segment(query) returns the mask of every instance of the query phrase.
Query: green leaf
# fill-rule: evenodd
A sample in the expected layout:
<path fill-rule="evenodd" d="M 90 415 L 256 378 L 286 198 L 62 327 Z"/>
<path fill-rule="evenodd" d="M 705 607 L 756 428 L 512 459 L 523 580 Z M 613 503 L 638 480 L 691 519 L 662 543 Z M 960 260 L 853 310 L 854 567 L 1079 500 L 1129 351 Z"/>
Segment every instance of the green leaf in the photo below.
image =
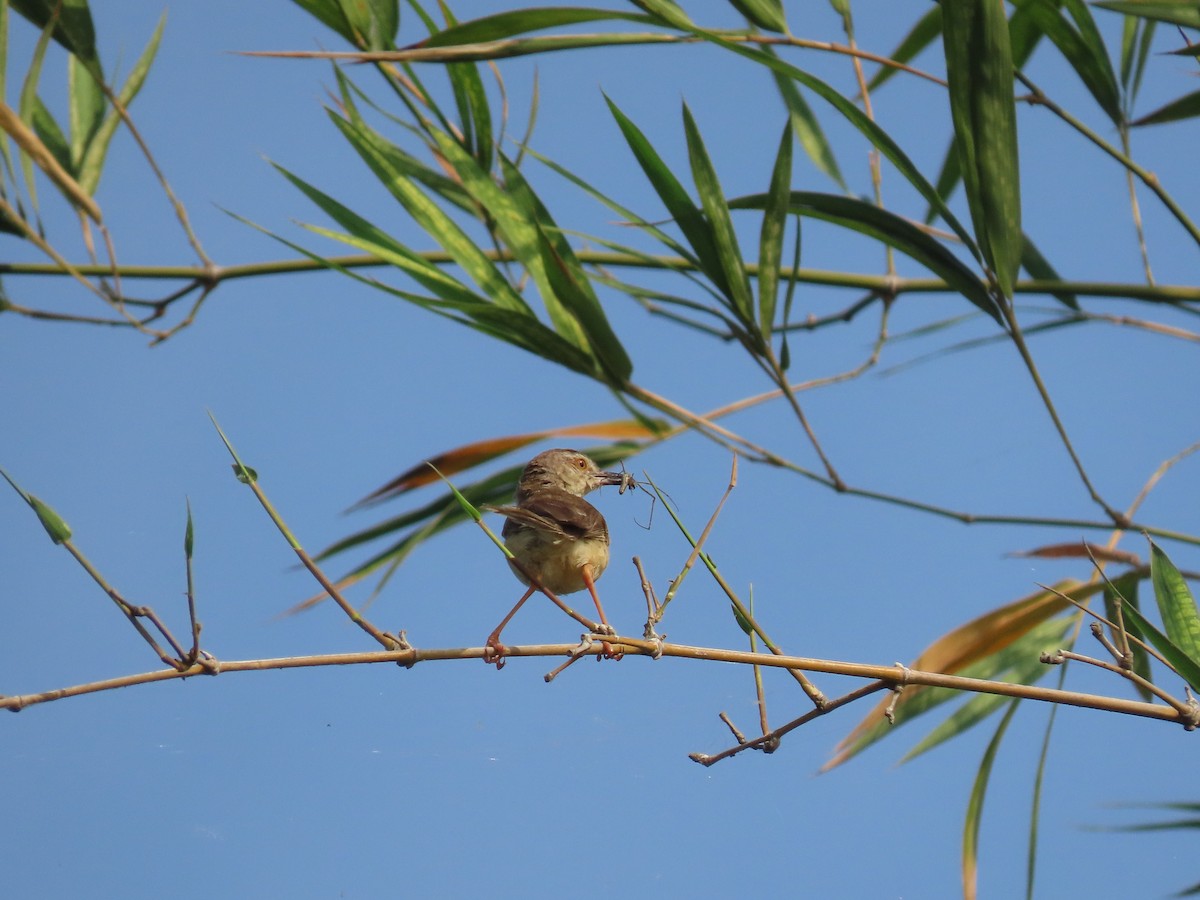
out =
<path fill-rule="evenodd" d="M 792 79 L 777 71 L 772 71 L 772 76 L 788 110 L 793 130 L 802 148 L 816 167 L 845 191 L 849 190 L 838 165 L 833 151 L 817 119 Z M 772 48 L 764 48 L 767 53 L 773 53 Z"/>
<path fill-rule="evenodd" d="M 753 24 L 761 28 L 776 32 L 783 33 L 787 31 L 787 23 L 781 0 L 728 0 L 732 5 Z"/>
<path fill-rule="evenodd" d="M 726 200 L 713 164 L 707 152 L 701 134 L 686 102 L 683 106 L 684 126 L 691 169 L 705 215 L 710 226 L 717 257 L 728 291 L 726 295 L 731 308 L 749 329 L 754 321 L 753 301 L 744 263 Z"/>
<path fill-rule="evenodd" d="M 768 343 L 771 339 L 777 303 L 784 234 L 787 217 L 789 213 L 792 169 L 792 127 L 790 122 L 785 126 L 777 154 L 764 207 L 760 238 L 758 285 L 759 295 L 759 324 L 763 340 Z"/>
<path fill-rule="evenodd" d="M 1183 577 L 1168 556 L 1151 540 L 1151 579 L 1160 613 L 1169 639 L 1194 662 L 1200 665 L 1200 615 L 1195 601 Z"/>
<path fill-rule="evenodd" d="M 109 111 L 84 148 L 79 166 L 79 180 L 81 187 L 90 194 L 94 194 L 101 176 L 105 158 L 112 139 L 121 122 L 121 115 L 114 107 Z M 149 41 L 117 95 L 119 101 L 127 110 L 144 84 L 156 55 L 166 23 L 165 12 L 160 18 Z M 73 131 L 72 140 L 74 145 L 76 137 Z"/>
<path fill-rule="evenodd" d="M 986 749 L 971 790 L 964 823 L 962 857 L 962 878 L 965 896 L 976 897 L 976 887 L 978 863 L 978 842 L 985 797 L 996 755 L 1005 733 L 1020 703 L 1020 699 L 1013 699 Z"/>
<path fill-rule="evenodd" d="M 1002 317 L 986 287 L 973 272 L 939 242 L 913 224 L 890 212 L 858 199 L 822 193 L 793 191 L 791 195 L 790 209 L 799 214 L 832 222 L 852 229 L 888 244 L 925 266 L 1000 324 Z M 759 194 L 735 199 L 729 205 L 735 209 L 764 209 L 767 201 L 766 195 Z"/>
<path fill-rule="evenodd" d="M 961 674 L 970 677 L 993 679 L 1003 673 L 1002 680 L 1010 683 L 1033 685 L 1043 678 L 1053 669 L 1040 661 L 1040 653 L 1060 644 L 1065 633 L 1074 623 L 1074 617 L 1058 617 L 1043 622 L 1007 647 L 984 660 L 966 668 Z M 903 756 L 900 762 L 907 762 L 943 743 L 961 735 L 993 713 L 1011 699 L 1002 695 L 981 693 L 970 697 Z M 912 710 L 904 707 L 903 722 L 910 721 L 915 715 L 962 696 L 961 692 L 938 688 L 926 689 L 917 700 L 926 702 Z"/>
<path fill-rule="evenodd" d="M 1061 277 L 1053 266 L 1044 257 L 1027 235 L 1022 234 L 1022 243 L 1021 264 L 1032 278 L 1040 280 L 1061 281 Z M 1060 291 L 1051 294 L 1060 302 L 1069 308 L 1078 311 L 1080 307 L 1077 298 L 1074 294 Z"/>
<path fill-rule="evenodd" d="M 399 25 L 399 12 L 397 0 L 292 0 L 299 6 L 359 49 L 368 50 L 388 50 L 394 48 Z"/>
<path fill-rule="evenodd" d="M 1165 634 L 1155 627 L 1133 605 L 1123 604 L 1123 612 L 1127 625 L 1131 625 L 1130 631 L 1135 630 L 1160 653 L 1173 670 L 1189 684 L 1193 690 L 1200 690 L 1200 663 L 1190 657 L 1170 640 Z"/>
<path fill-rule="evenodd" d="M 1097 2 L 1093 5 L 1112 11 L 1132 16 L 1160 21 L 1185 27 L 1200 28 L 1200 5 L 1193 0 L 1117 0 L 1117 2 Z"/>
<path fill-rule="evenodd" d="M 63 167 L 77 174 L 86 148 L 103 118 L 106 100 L 99 84 L 83 64 L 74 56 L 69 56 L 68 68 L 69 129 L 71 138 L 68 157 L 69 163 Z"/>
<path fill-rule="evenodd" d="M 35 98 L 31 116 L 33 128 L 38 137 L 65 171 L 71 172 L 74 170 L 69 146 L 55 119 L 40 98 Z"/>
<path fill-rule="evenodd" d="M 1067 0 L 1064 6 L 1075 20 L 1075 26 L 1068 22 L 1062 10 L 1050 0 L 1029 0 L 1021 8 L 1045 35 L 1050 38 L 1112 122 L 1119 125 L 1122 120 L 1119 91 L 1115 74 L 1111 66 L 1106 47 L 1085 4 L 1078 0 Z"/>
<path fill-rule="evenodd" d="M 585 348 L 593 352 L 614 385 L 626 383 L 632 374 L 632 362 L 612 328 L 583 268 L 569 244 L 543 204 L 511 161 L 501 153 L 500 159 L 505 180 L 506 193 L 531 211 L 536 225 L 540 252 L 551 295 L 582 331 L 585 337 Z"/>
<path fill-rule="evenodd" d="M 630 0 L 635 5 L 643 9 L 666 25 L 684 30 L 691 30 L 694 25 L 682 8 L 673 0 Z"/>
<path fill-rule="evenodd" d="M 1193 118 L 1200 115 L 1200 91 L 1196 91 L 1176 99 L 1154 111 L 1131 122 L 1132 126 L 1140 126 L 1153 125 Z"/>
<path fill-rule="evenodd" d="M 497 41 L 534 31 L 599 21 L 620 20 L 648 24 L 654 21 L 650 17 L 639 14 L 580 8 L 538 8 L 509 11 L 483 17 L 449 27 L 414 45 L 416 48 L 458 46 Z"/>
<path fill-rule="evenodd" d="M 40 29 L 45 28 L 54 22 L 53 39 L 77 57 L 98 81 L 103 78 L 95 43 L 95 32 L 87 0 L 10 0 L 11 7 L 17 12 Z"/>
<path fill-rule="evenodd" d="M 718 260 L 717 249 L 710 225 L 666 163 L 662 159 L 641 130 L 606 96 L 606 101 L 636 159 L 670 215 L 690 245 L 699 266 L 724 296 L 728 297 L 732 294 Z"/>
<path fill-rule="evenodd" d="M 1135 637 L 1142 638 L 1142 634 L 1131 622 L 1125 621 L 1122 608 L 1119 618 L 1118 607 L 1122 602 L 1140 610 L 1138 599 L 1139 578 L 1137 572 L 1127 572 L 1105 584 L 1104 594 L 1105 616 L 1111 622 L 1124 622 L 1126 631 Z M 1131 657 L 1131 670 L 1149 682 L 1153 681 L 1149 654 L 1140 644 L 1130 641 L 1129 646 Z M 1144 685 L 1134 682 L 1135 688 L 1145 700 L 1152 701 L 1153 695 Z M 1112 634 L 1110 636 L 1116 646 L 1121 647 L 1120 635 Z"/>
<path fill-rule="evenodd" d="M 356 125 L 331 112 L 331 118 L 383 184 L 404 207 L 423 231 L 435 239 L 490 298 L 501 307 L 533 316 L 529 306 L 508 282 L 498 268 L 458 225 L 407 178 L 404 171 L 396 169 L 391 158 L 378 152 L 376 140 L 370 139 L 371 131 L 365 124 Z"/>
<path fill-rule="evenodd" d="M 981 248 L 1004 296 L 1011 299 L 1020 263 L 1021 244 L 1020 187 L 1012 56 L 1005 6 L 997 0 L 958 0 L 943 6 L 943 36 L 952 120 L 968 203 Z"/>
<path fill-rule="evenodd" d="M 917 22 L 908 33 L 888 56 L 894 61 L 905 64 L 909 63 L 936 40 L 941 33 L 941 5 L 935 2 Z M 881 66 L 879 70 L 868 83 L 868 90 L 872 92 L 900 71 L 893 66 Z"/>
<path fill-rule="evenodd" d="M 945 223 L 962 241 L 964 245 L 976 259 L 982 259 L 977 243 L 953 214 L 945 202 L 894 140 L 852 102 L 827 83 L 763 51 L 732 42 L 712 32 L 693 30 L 695 36 L 722 47 L 730 52 L 759 63 L 798 82 L 834 107 L 850 124 L 858 130 L 937 211 Z"/>
<path fill-rule="evenodd" d="M 190 501 L 186 501 L 186 512 L 187 510 L 184 545 L 185 558 L 189 560 L 193 558 L 194 542 L 194 525 L 190 505 Z"/>

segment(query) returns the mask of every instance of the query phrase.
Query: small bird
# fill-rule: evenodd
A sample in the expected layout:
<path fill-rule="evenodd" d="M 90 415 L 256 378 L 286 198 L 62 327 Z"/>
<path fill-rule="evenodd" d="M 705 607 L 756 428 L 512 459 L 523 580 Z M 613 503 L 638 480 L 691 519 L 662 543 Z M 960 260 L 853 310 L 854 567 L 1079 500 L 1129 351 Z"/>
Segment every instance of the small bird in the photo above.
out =
<path fill-rule="evenodd" d="M 629 486 L 633 480 L 626 473 L 601 471 L 589 457 L 575 450 L 555 449 L 538 454 L 526 466 L 519 479 L 514 506 L 484 507 L 506 517 L 501 536 L 513 557 L 509 562 L 511 570 L 528 589 L 485 642 L 485 661 L 502 667 L 506 649 L 499 639 L 502 630 L 531 595 L 539 588 L 552 594 L 568 594 L 587 589 L 595 603 L 601 624 L 599 631 L 613 635 L 594 585 L 608 564 L 610 539 L 605 518 L 582 496 L 604 485 Z"/>

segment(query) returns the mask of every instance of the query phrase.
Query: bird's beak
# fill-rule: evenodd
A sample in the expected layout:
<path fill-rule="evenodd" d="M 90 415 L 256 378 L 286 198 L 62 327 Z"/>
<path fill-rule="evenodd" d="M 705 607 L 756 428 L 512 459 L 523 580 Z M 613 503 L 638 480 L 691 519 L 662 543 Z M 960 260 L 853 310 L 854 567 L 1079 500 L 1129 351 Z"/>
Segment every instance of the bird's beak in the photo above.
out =
<path fill-rule="evenodd" d="M 602 471 L 597 474 L 600 485 L 607 485 L 620 486 L 622 494 L 628 488 L 636 487 L 637 483 L 629 472 L 620 472 Z"/>

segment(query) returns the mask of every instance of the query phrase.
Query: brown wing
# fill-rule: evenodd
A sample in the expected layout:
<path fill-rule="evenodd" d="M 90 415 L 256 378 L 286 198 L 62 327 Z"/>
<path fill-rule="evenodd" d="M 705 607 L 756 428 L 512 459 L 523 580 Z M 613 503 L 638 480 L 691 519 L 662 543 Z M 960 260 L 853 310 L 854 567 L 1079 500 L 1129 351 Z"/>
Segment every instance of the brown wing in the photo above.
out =
<path fill-rule="evenodd" d="M 545 489 L 528 496 L 523 506 L 485 507 L 506 517 L 505 532 L 510 531 L 510 523 L 526 526 L 574 540 L 607 536 L 607 525 L 601 513 L 587 501 L 561 490 Z"/>

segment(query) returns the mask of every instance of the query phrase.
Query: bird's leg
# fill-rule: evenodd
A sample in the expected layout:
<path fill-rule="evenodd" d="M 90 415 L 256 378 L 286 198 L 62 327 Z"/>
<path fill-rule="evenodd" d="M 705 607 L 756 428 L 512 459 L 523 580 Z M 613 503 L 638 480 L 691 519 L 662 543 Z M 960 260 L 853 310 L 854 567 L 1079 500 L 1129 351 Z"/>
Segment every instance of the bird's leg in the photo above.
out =
<path fill-rule="evenodd" d="M 614 635 L 616 632 L 608 622 L 598 596 L 590 564 L 584 564 L 580 570 L 581 575 L 588 590 L 596 606 L 603 630 L 598 629 L 599 633 Z M 602 641 L 603 657 L 611 659 L 619 659 L 623 656 L 623 652 L 613 650 L 612 646 L 607 641 Z"/>
<path fill-rule="evenodd" d="M 504 666 L 503 658 L 508 650 L 499 640 L 500 634 L 521 607 L 535 591 L 535 587 L 530 587 L 489 636 L 485 643 L 483 660 L 489 664 L 495 664 L 498 670 Z"/>

